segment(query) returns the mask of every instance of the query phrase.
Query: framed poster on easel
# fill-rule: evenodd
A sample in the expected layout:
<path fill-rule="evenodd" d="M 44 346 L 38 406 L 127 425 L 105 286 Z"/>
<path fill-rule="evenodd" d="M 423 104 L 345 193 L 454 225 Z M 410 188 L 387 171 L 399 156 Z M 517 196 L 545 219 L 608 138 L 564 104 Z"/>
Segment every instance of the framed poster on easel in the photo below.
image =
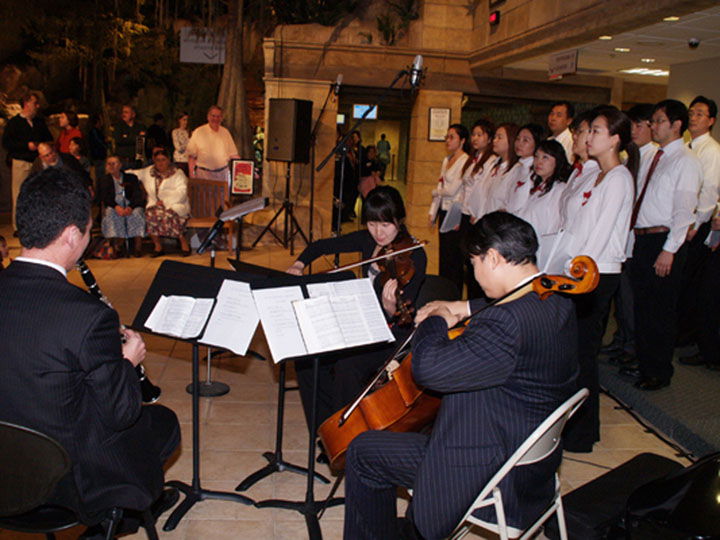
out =
<path fill-rule="evenodd" d="M 253 195 L 254 162 L 250 160 L 234 159 L 230 161 L 231 181 L 231 195 Z"/>

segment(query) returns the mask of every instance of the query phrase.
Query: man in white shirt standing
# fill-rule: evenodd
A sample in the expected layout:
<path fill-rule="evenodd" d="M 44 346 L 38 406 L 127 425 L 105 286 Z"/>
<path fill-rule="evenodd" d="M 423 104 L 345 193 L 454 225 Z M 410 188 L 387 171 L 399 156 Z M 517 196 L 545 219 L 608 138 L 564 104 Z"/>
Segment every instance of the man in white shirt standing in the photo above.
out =
<path fill-rule="evenodd" d="M 230 159 L 239 157 L 236 145 L 229 131 L 221 125 L 223 118 L 223 109 L 217 105 L 213 105 L 208 109 L 207 118 L 208 122 L 194 130 L 189 141 L 187 148 L 189 175 L 193 177 L 229 182 L 229 163 Z"/>
<path fill-rule="evenodd" d="M 688 233 L 688 258 L 684 272 L 678 313 L 679 317 L 678 345 L 696 343 L 699 333 L 705 325 L 705 320 L 700 315 L 701 306 L 708 300 L 700 282 L 710 255 L 710 250 L 704 243 L 710 231 L 710 221 L 714 214 L 720 194 L 720 144 L 711 136 L 710 132 L 716 120 L 717 106 L 714 101 L 703 96 L 697 96 L 690 104 L 688 131 L 692 138 L 688 146 L 701 162 L 703 174 L 695 222 Z M 685 364 L 696 365 L 704 363 L 701 358 L 692 357 L 680 361 Z"/>
<path fill-rule="evenodd" d="M 634 242 L 634 234 L 628 237 L 628 259 L 623 265 L 619 287 L 614 297 L 615 307 L 614 311 L 617 329 L 610 344 L 601 349 L 601 353 L 605 354 L 614 362 L 624 365 L 635 361 L 635 331 L 633 311 L 633 299 L 628 268 Z M 654 105 L 647 103 L 641 103 L 634 106 L 628 110 L 627 114 L 631 121 L 631 134 L 633 142 L 638 147 L 640 155 L 640 163 L 638 171 L 635 191 L 636 195 L 640 192 L 650 166 L 658 147 L 652 140 L 651 123 Z"/>
<path fill-rule="evenodd" d="M 641 180 L 631 218 L 631 227 L 636 238 L 630 268 L 630 277 L 633 290 L 637 353 L 639 369 L 623 368 L 620 373 L 636 377 L 635 387 L 642 390 L 656 390 L 669 385 L 673 372 L 672 362 L 676 330 L 677 302 L 681 276 L 687 252 L 683 245 L 689 228 L 695 223 L 695 211 L 702 173 L 699 161 L 681 139 L 688 122 L 687 108 L 678 100 L 665 100 L 655 105 L 651 125 L 653 139 L 660 145 L 645 176 Z"/>
<path fill-rule="evenodd" d="M 549 113 L 547 121 L 551 135 L 547 138 L 556 140 L 562 145 L 565 150 L 568 162 L 572 164 L 574 160 L 572 149 L 573 144 L 572 135 L 569 128 L 575 114 L 575 107 L 569 102 L 565 101 L 561 101 L 553 104 Z"/>

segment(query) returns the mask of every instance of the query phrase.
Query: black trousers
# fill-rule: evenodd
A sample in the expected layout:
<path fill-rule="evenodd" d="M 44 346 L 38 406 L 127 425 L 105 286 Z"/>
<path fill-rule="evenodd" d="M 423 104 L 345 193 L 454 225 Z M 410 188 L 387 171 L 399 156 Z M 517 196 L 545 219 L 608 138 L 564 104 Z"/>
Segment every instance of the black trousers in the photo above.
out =
<path fill-rule="evenodd" d="M 465 265 L 465 260 L 462 248 L 462 240 L 463 234 L 461 230 L 453 230 L 445 233 L 438 233 L 439 241 L 439 275 L 449 279 L 457 286 L 458 290 L 462 292 L 464 279 Z M 439 210 L 438 215 L 438 227 L 441 226 L 447 212 L 443 210 Z"/>
<path fill-rule="evenodd" d="M 370 431 L 360 435 L 353 440 L 347 453 L 345 499 L 344 540 L 397 540 L 400 536 L 398 527 L 396 503 L 398 485 L 410 489 L 414 484 L 418 469 L 424 456 L 428 440 L 428 436 L 415 433 L 395 433 L 380 431 Z"/>
<path fill-rule="evenodd" d="M 677 322 L 677 304 L 680 287 L 680 282 L 686 255 L 685 245 L 675 253 L 670 274 L 665 277 L 658 277 L 653 266 L 664 245 L 668 233 L 656 233 L 637 236 L 630 266 L 630 275 L 634 298 L 634 306 L 636 337 L 636 349 L 641 374 L 646 377 L 653 377 L 667 381 L 671 379 L 673 372 L 672 361 L 675 342 Z"/>
<path fill-rule="evenodd" d="M 699 288 L 702 293 L 698 306 L 698 310 L 701 323 L 697 341 L 701 355 L 706 362 L 720 367 L 720 249 L 709 253 L 700 279 Z"/>
<path fill-rule="evenodd" d="M 635 330 L 634 317 L 633 296 L 629 273 L 629 259 L 623 266 L 618 287 L 613 297 L 615 306 L 614 315 L 617 327 L 612 340 L 612 345 L 623 350 L 626 354 L 635 355 Z"/>
<path fill-rule="evenodd" d="M 597 358 L 601 344 L 612 298 L 618 288 L 620 281 L 620 274 L 601 274 L 597 288 L 589 294 L 573 296 L 578 323 L 578 359 L 579 365 L 578 388 L 587 387 L 590 393 L 588 398 L 567 424 L 563 436 L 563 445 L 566 450 L 581 452 L 591 452 L 594 443 L 600 440 L 599 402 L 599 378 Z"/>
<path fill-rule="evenodd" d="M 711 252 L 704 242 L 710 230 L 710 222 L 708 221 L 700 226 L 696 234 L 691 241 L 686 243 L 687 255 L 685 266 L 681 278 L 678 310 L 677 344 L 682 345 L 697 342 L 703 323 L 699 308 L 705 294 L 701 284 L 705 267 Z"/>

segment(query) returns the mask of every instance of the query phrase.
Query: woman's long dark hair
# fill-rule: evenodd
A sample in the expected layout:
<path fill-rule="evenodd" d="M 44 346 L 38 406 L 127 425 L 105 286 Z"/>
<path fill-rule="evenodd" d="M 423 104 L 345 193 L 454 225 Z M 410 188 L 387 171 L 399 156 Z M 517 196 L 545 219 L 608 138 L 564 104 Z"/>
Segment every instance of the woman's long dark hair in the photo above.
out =
<path fill-rule="evenodd" d="M 632 141 L 631 132 L 631 121 L 628 115 L 613 106 L 608 105 L 595 108 L 592 112 L 592 118 L 588 121 L 591 123 L 597 118 L 601 116 L 606 119 L 609 135 L 618 135 L 620 142 L 617 152 L 626 151 L 628 159 L 625 165 L 630 172 L 634 180 L 636 180 L 639 168 L 640 160 L 640 154 L 637 145 Z"/>
<path fill-rule="evenodd" d="M 475 128 L 478 127 L 488 136 L 488 144 L 476 162 L 471 174 L 475 175 L 482 169 L 484 165 L 493 154 L 492 147 L 492 141 L 495 131 L 495 126 L 490 120 L 482 118 L 474 123 L 470 131 L 471 136 Z M 473 162 L 473 160 L 468 159 L 463 167 L 462 174 L 464 175 L 467 169 Z"/>
<path fill-rule="evenodd" d="M 515 140 L 519 131 L 518 125 L 514 123 L 502 123 L 496 127 L 495 133 L 502 128 L 504 129 L 508 140 L 508 158 L 506 172 L 509 172 L 519 160 L 514 148 Z M 498 160 L 494 168 L 496 172 L 502 163 L 502 160 Z"/>
<path fill-rule="evenodd" d="M 452 129 L 455 131 L 461 140 L 464 139 L 464 142 L 462 146 L 462 150 L 467 154 L 471 154 L 470 139 L 469 132 L 465 126 L 461 124 L 457 123 L 449 126 L 448 131 Z"/>
<path fill-rule="evenodd" d="M 536 152 L 541 151 L 555 158 L 555 168 L 552 174 L 545 182 L 541 196 L 549 192 L 552 188 L 555 182 L 559 182 L 563 183 L 567 181 L 572 171 L 572 167 L 567 159 L 564 148 L 557 140 L 543 140 L 536 149 Z M 533 171 L 531 177 L 533 184 L 533 190 L 537 190 L 543 183 L 543 179 L 538 174 Z"/>

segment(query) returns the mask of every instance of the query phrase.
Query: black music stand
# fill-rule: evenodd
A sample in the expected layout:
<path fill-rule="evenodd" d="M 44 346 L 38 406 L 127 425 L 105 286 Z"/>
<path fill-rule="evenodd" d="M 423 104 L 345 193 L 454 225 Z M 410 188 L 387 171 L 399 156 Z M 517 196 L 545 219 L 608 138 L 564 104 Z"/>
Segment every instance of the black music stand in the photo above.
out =
<path fill-rule="evenodd" d="M 224 279 L 257 283 L 264 282 L 264 278 L 232 271 L 206 267 L 168 260 L 162 263 L 135 317 L 131 327 L 139 332 L 152 333 L 144 324 L 161 295 L 188 295 L 198 297 L 216 297 Z M 169 481 L 166 485 L 178 488 L 186 497 L 171 514 L 163 527 L 165 531 L 173 530 L 184 516 L 197 502 L 208 499 L 219 499 L 237 502 L 248 505 L 253 505 L 254 501 L 248 497 L 235 493 L 202 489 L 200 478 L 199 402 L 199 343 L 194 339 L 184 340 L 192 344 L 192 428 L 193 474 L 191 484 L 179 481 Z"/>
<path fill-rule="evenodd" d="M 330 354 L 336 354 L 338 350 L 320 355 L 310 355 L 285 359 L 280 363 L 279 378 L 278 407 L 275 450 L 263 453 L 263 457 L 268 460 L 268 464 L 248 476 L 237 486 L 236 491 L 244 491 L 262 479 L 276 472 L 290 471 L 299 474 L 306 474 L 307 478 L 305 499 L 301 501 L 294 501 L 279 499 L 271 499 L 255 502 L 256 508 L 277 508 L 294 510 L 304 515 L 310 540 L 321 540 L 322 536 L 318 514 L 326 508 L 344 503 L 344 498 L 332 498 L 322 501 L 316 501 L 314 497 L 314 482 L 316 477 L 325 483 L 329 483 L 329 480 L 315 471 L 316 445 L 317 434 L 315 429 L 317 404 L 317 388 L 320 357 Z M 286 361 L 313 359 L 313 385 L 311 403 L 311 416 L 309 423 L 311 427 L 308 446 L 308 463 L 306 468 L 284 462 L 282 455 L 283 421 L 285 392 L 294 388 L 285 387 Z M 273 278 L 272 282 L 259 283 L 252 288 L 264 288 L 291 285 L 300 285 L 306 298 L 308 294 L 304 285 L 311 283 L 319 283 L 351 279 L 355 277 L 351 271 L 337 273 L 302 276 L 293 276 L 285 274 Z M 251 267 L 245 266 L 238 262 L 231 262 L 235 268 L 242 271 L 252 271 Z"/>

